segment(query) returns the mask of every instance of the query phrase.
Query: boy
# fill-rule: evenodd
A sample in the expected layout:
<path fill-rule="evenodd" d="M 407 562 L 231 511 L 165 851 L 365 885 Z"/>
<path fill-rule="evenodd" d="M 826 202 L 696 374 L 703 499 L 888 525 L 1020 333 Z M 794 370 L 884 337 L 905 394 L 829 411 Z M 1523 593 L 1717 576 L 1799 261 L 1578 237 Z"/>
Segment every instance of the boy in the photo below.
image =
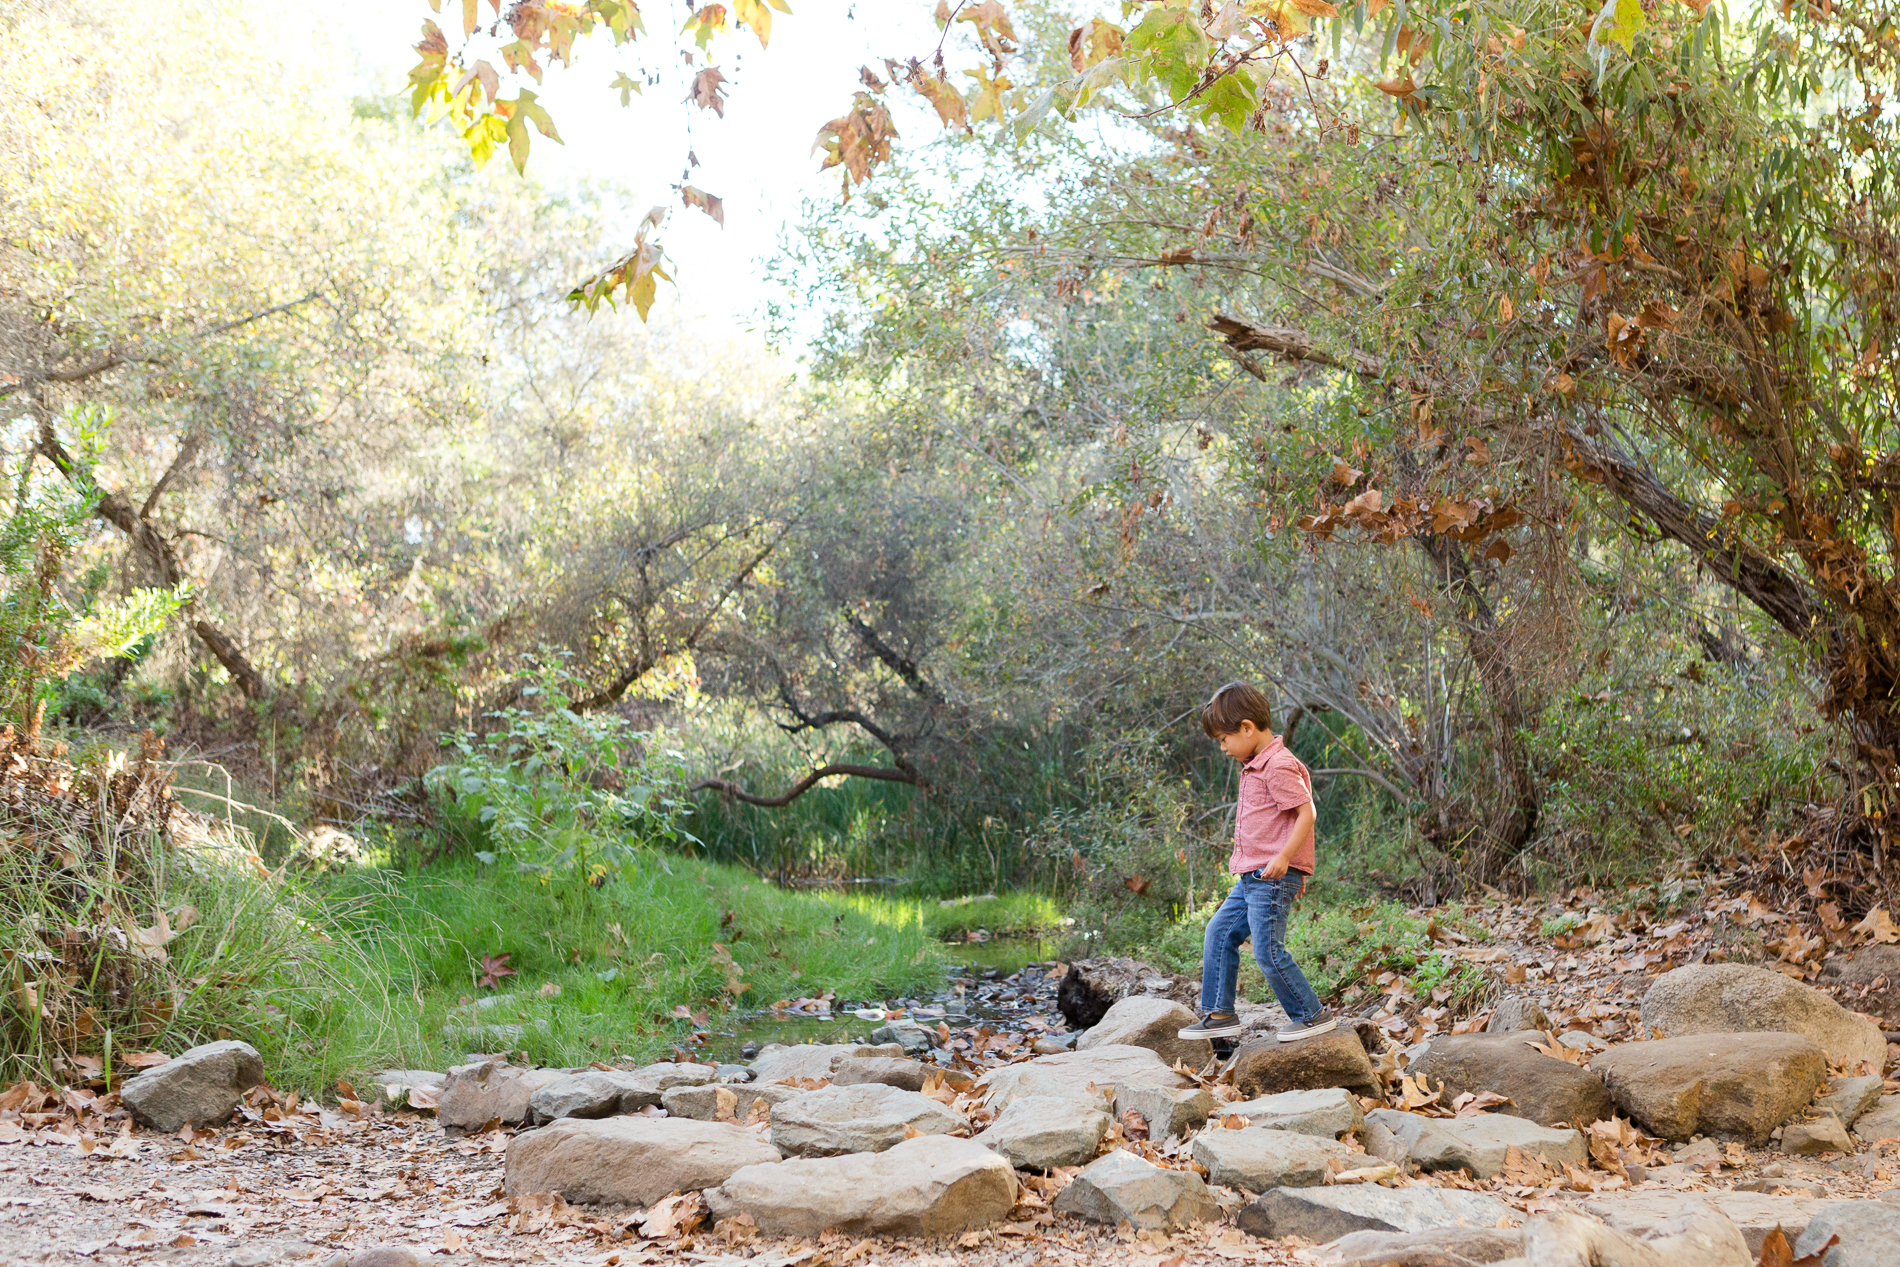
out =
<path fill-rule="evenodd" d="M 1335 1030 L 1337 1019 L 1325 1009 L 1283 943 L 1290 909 L 1314 869 L 1314 812 L 1309 771 L 1271 731 L 1270 706 L 1262 693 L 1248 683 L 1234 682 L 1223 686 L 1202 710 L 1202 728 L 1241 766 L 1235 824 L 1235 843 L 1228 870 L 1240 878 L 1206 927 L 1202 974 L 1202 1020 L 1179 1031 L 1181 1039 L 1233 1038 L 1243 1032 L 1235 1010 L 1240 943 L 1251 938 L 1256 959 L 1290 1022 L 1276 1034 L 1285 1043 Z"/>

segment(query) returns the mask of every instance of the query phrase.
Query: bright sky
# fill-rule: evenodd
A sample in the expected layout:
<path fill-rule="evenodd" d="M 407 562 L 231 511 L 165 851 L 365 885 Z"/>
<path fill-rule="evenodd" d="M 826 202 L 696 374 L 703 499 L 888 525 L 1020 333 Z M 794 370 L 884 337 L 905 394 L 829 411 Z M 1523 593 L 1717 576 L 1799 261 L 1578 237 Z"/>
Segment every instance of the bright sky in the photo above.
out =
<path fill-rule="evenodd" d="M 862 64 L 882 71 L 883 56 L 928 56 L 939 37 L 928 0 L 789 0 L 793 14 L 776 14 L 769 48 L 762 52 L 753 34 L 740 30 L 713 43 L 714 63 L 732 77 L 723 118 L 683 103 L 690 74 L 673 48 L 673 38 L 695 6 L 680 0 L 647 0 L 641 11 L 647 31 L 644 53 L 613 49 L 608 36 L 577 42 L 573 69 L 550 68 L 540 93 L 566 144 L 562 147 L 535 135 L 528 174 L 552 184 L 583 177 L 607 180 L 633 191 L 626 233 L 603 245 L 603 264 L 631 245 L 635 222 L 649 205 L 664 204 L 674 211 L 661 239 L 671 257 L 678 290 L 662 286 L 655 316 L 667 309 L 753 327 L 767 297 L 763 264 L 794 226 L 803 197 L 838 197 L 839 171 L 817 174 L 818 156 L 810 152 L 818 127 L 848 105 Z M 423 19 L 434 17 L 457 47 L 459 5 L 449 0 L 438 17 L 424 0 L 337 0 L 322 13 L 326 31 L 345 32 L 359 59 L 359 93 L 393 94 L 403 89 Z M 689 182 L 724 200 L 724 230 L 700 212 L 681 207 L 673 190 L 689 147 L 701 161 Z M 934 115 L 915 94 L 892 92 L 893 112 L 905 145 L 916 145 L 940 132 Z M 658 68 L 663 78 L 624 110 L 607 85 L 619 69 Z M 482 0 L 481 18 L 492 21 L 489 3 Z M 493 165 L 507 165 L 506 153 L 496 154 Z"/>

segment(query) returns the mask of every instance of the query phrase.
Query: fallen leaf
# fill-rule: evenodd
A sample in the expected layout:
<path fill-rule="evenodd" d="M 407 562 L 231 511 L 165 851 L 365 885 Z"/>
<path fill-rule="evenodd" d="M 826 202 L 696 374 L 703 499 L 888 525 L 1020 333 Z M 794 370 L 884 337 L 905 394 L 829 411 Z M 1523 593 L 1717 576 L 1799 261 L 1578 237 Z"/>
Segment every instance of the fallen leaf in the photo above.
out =
<path fill-rule="evenodd" d="M 1874 943 L 1900 943 L 1900 928 L 1896 926 L 1883 908 L 1877 906 L 1872 909 L 1864 919 L 1853 927 L 1852 931 L 1858 934 L 1866 934 Z"/>

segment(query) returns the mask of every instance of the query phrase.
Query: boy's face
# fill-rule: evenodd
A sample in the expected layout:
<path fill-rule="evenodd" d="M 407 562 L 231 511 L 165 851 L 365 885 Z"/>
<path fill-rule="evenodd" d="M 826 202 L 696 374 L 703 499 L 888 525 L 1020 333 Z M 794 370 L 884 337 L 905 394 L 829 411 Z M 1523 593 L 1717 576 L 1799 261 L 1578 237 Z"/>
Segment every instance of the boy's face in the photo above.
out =
<path fill-rule="evenodd" d="M 1219 736 L 1218 741 L 1223 751 L 1232 758 L 1243 763 L 1252 759 L 1271 737 L 1250 721 L 1241 721 L 1239 730 Z"/>

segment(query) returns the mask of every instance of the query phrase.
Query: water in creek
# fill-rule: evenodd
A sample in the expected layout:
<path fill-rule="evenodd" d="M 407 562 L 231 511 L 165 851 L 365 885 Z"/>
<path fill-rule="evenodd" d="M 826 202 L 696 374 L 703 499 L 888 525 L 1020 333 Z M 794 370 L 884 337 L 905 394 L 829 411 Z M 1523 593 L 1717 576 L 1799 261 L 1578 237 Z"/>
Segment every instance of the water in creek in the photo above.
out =
<path fill-rule="evenodd" d="M 942 1020 L 954 1028 L 971 1024 L 988 1024 L 1000 1030 L 1007 1025 L 1018 1026 L 1032 1016 L 1041 1017 L 1052 1029 L 1063 1027 L 1055 1006 L 1056 977 L 1050 972 L 1053 943 L 1038 938 L 998 938 L 983 942 L 953 943 L 946 948 L 956 962 L 941 990 L 929 998 L 859 1001 L 838 1000 L 830 1017 L 780 1016 L 768 1011 L 737 1015 L 725 1029 L 711 1033 L 690 1052 L 696 1060 L 733 1061 L 746 1059 L 745 1048 L 779 1044 L 868 1042 L 872 1032 L 886 1022 L 854 1016 L 852 1005 L 873 1009 L 888 1003 L 899 1004 L 907 1017 L 933 1027 Z"/>

